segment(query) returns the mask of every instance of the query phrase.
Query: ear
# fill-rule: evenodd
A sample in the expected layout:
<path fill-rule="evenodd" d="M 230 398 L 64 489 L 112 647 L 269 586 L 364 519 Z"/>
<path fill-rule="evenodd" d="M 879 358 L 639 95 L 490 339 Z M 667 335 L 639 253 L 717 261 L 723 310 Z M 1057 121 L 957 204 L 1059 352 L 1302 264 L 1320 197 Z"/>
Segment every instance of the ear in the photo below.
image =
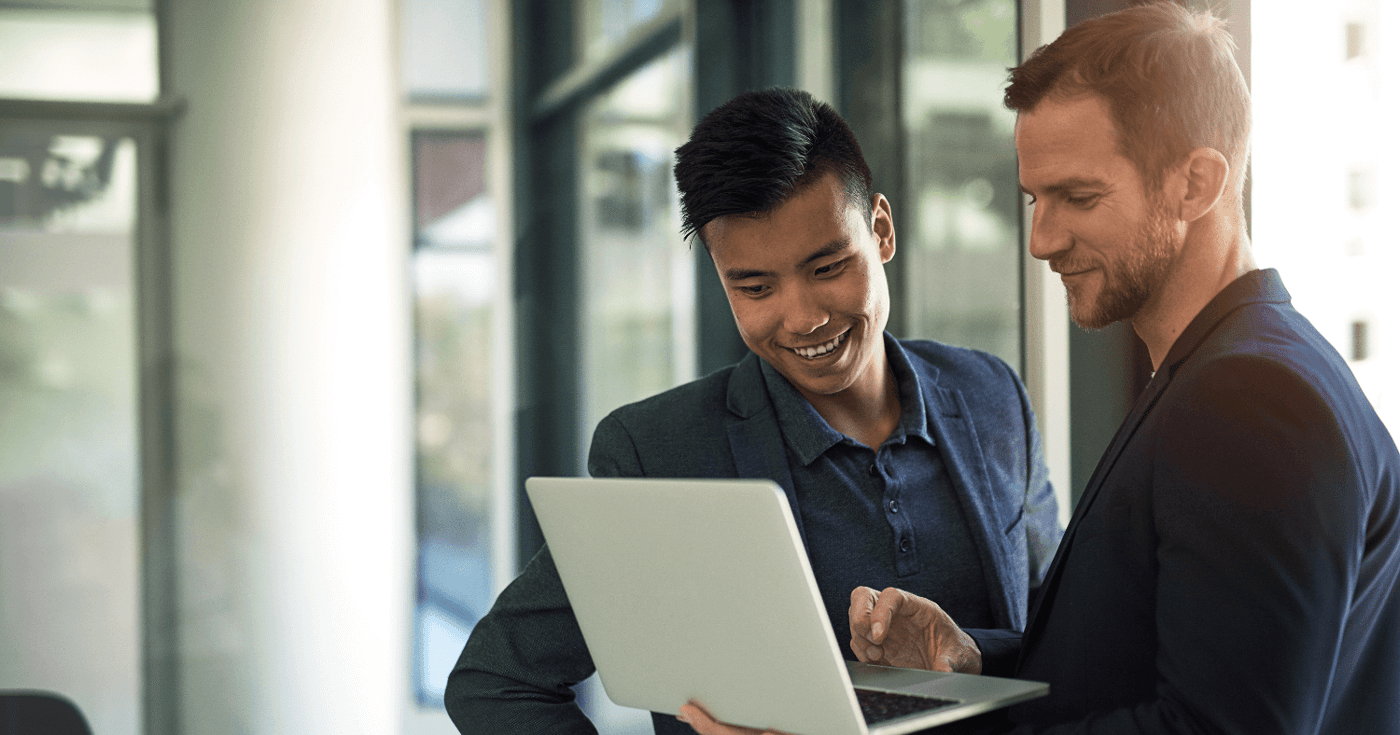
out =
<path fill-rule="evenodd" d="M 1176 189 L 1180 194 L 1180 219 L 1185 222 L 1193 222 L 1213 210 L 1224 194 L 1230 175 L 1230 166 L 1225 156 L 1216 149 L 1202 147 L 1190 152 L 1176 174 L 1180 177 Z"/>
<path fill-rule="evenodd" d="M 871 225 L 873 233 L 877 240 L 881 257 L 881 263 L 887 263 L 893 258 L 895 251 L 895 233 L 889 201 L 881 193 L 875 193 L 872 199 Z"/>

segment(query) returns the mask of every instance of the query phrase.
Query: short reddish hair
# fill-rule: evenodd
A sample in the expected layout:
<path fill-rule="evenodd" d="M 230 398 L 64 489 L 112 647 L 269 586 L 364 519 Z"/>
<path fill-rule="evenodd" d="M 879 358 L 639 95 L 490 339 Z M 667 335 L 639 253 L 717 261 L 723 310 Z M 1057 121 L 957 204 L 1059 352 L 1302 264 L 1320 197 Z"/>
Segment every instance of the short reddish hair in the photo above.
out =
<path fill-rule="evenodd" d="M 1251 119 L 1249 90 L 1234 57 L 1236 46 L 1223 21 L 1208 12 L 1194 12 L 1174 3 L 1162 1 L 1114 12 L 1075 25 L 1011 71 L 1004 104 L 1018 112 L 1029 111 L 1047 97 L 1062 99 L 1095 93 L 1107 103 L 1118 134 L 1120 152 L 1135 165 L 1150 189 L 1159 189 L 1166 171 L 1196 148 L 1207 147 L 1221 151 L 1234 170 L 1242 172 L 1248 158 Z"/>

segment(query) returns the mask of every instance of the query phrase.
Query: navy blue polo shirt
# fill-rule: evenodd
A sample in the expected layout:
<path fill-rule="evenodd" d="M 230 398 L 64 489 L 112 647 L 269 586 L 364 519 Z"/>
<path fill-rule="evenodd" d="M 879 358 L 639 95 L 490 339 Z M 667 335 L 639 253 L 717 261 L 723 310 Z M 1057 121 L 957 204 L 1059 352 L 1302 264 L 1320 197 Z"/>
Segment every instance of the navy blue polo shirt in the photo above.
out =
<path fill-rule="evenodd" d="M 938 602 L 962 628 L 995 628 L 983 567 L 964 512 L 929 424 L 920 378 L 899 342 L 885 334 L 886 353 L 897 384 L 901 415 L 899 424 L 877 451 L 834 430 L 793 386 L 766 361 L 760 361 L 763 377 L 774 405 L 796 491 L 797 505 L 811 566 L 843 654 L 851 660 L 848 612 L 851 591 L 857 586 L 898 587 Z"/>

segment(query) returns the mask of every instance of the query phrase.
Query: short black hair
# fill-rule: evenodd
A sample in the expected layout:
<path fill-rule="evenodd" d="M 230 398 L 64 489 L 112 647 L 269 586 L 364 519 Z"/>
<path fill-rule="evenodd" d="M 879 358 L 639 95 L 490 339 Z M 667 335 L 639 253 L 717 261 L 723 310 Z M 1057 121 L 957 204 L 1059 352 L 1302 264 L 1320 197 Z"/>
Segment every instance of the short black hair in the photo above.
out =
<path fill-rule="evenodd" d="M 729 215 L 758 216 L 772 211 L 801 190 L 830 173 L 838 175 L 849 201 L 862 210 L 868 222 L 873 185 L 871 174 L 853 132 L 830 105 L 816 100 L 810 93 L 796 89 L 774 88 L 743 93 L 707 114 L 694 129 L 689 141 L 677 149 L 674 172 L 681 199 L 683 237 L 699 236 L 701 229 L 712 220 Z"/>
<path fill-rule="evenodd" d="M 1223 153 L 1233 169 L 1243 172 L 1247 159 L 1251 120 L 1249 91 L 1234 56 L 1236 46 L 1223 21 L 1206 11 L 1193 11 L 1168 0 L 1163 0 L 1108 14 L 1075 25 L 1012 71 L 1004 102 L 1017 112 L 1030 112 L 1044 99 L 1068 99 L 1086 93 L 1099 95 L 1108 105 L 1117 133 L 1120 152 L 1133 162 L 1151 190 L 1159 187 L 1167 170 L 1194 149 L 1207 146 Z"/>

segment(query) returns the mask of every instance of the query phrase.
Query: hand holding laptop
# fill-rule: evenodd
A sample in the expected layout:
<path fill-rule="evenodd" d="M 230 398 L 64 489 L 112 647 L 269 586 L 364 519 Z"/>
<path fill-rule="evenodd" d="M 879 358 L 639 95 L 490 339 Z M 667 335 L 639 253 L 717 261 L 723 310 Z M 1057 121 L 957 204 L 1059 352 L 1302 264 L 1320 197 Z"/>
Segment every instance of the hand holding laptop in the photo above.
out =
<path fill-rule="evenodd" d="M 962 630 L 939 605 L 920 596 L 892 587 L 880 592 L 868 587 L 859 587 L 852 591 L 849 620 L 852 637 L 850 648 L 861 662 L 893 667 L 975 674 L 981 673 L 981 652 L 975 641 Z"/>
<path fill-rule="evenodd" d="M 681 707 L 678 719 L 690 725 L 700 735 L 788 735 L 777 731 L 769 730 L 761 731 L 756 729 L 725 724 L 717 721 L 702 707 L 692 700 Z"/>

